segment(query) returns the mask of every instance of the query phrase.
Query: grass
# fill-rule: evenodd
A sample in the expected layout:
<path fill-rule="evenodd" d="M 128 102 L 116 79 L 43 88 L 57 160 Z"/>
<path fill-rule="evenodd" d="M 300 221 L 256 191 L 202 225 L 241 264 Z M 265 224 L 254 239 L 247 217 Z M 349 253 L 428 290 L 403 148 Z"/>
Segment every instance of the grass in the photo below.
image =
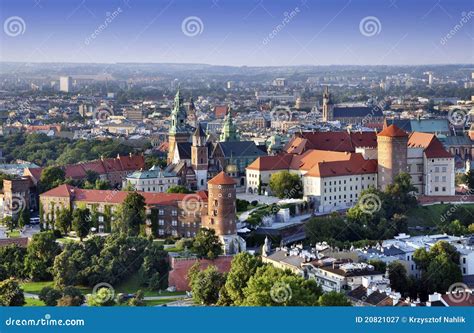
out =
<path fill-rule="evenodd" d="M 44 281 L 39 282 L 24 282 L 20 284 L 21 287 L 25 293 L 38 294 L 39 294 L 41 290 L 45 287 L 54 287 L 54 282 L 52 281 Z"/>
<path fill-rule="evenodd" d="M 10 232 L 8 232 L 9 237 L 12 238 L 19 238 L 20 236 L 20 231 L 18 230 L 14 230 Z"/>
<path fill-rule="evenodd" d="M 120 284 L 115 287 L 115 294 L 122 293 L 131 294 L 135 293 L 139 290 L 143 291 L 145 297 L 154 296 L 176 296 L 185 295 L 185 292 L 171 292 L 163 291 L 161 292 L 153 290 L 149 290 L 145 287 L 141 285 L 141 282 L 138 274 L 135 274 Z"/>
<path fill-rule="evenodd" d="M 20 285 L 24 292 L 26 293 L 35 294 L 39 294 L 44 287 L 53 287 L 54 289 L 54 282 L 52 281 L 42 281 L 38 282 L 22 282 Z M 75 286 L 84 294 L 88 294 L 92 292 L 92 288 L 88 287 L 80 286 Z"/>
<path fill-rule="evenodd" d="M 408 211 L 406 214 L 408 217 L 408 226 L 411 227 L 421 226 L 422 227 L 435 227 L 443 223 L 442 218 L 447 209 L 451 205 L 445 204 L 436 204 L 438 205 L 423 206 L 419 206 Z M 463 208 L 474 209 L 474 204 L 467 204 L 462 206 Z"/>
<path fill-rule="evenodd" d="M 38 299 L 30 298 L 25 298 L 25 302 L 26 302 L 25 306 L 45 306 L 45 303 L 42 301 Z"/>
<path fill-rule="evenodd" d="M 154 306 L 166 304 L 180 299 L 178 298 L 176 299 L 169 299 L 151 300 L 146 300 L 144 301 L 147 307 L 148 306 Z"/>

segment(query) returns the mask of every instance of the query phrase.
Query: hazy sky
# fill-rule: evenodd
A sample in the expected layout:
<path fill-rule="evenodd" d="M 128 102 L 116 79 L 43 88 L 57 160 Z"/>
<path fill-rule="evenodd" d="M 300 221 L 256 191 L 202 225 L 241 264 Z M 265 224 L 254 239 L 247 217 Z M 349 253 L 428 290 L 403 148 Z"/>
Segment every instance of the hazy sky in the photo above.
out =
<path fill-rule="evenodd" d="M 399 64 L 474 63 L 474 0 L 331 0 L 323 1 L 301 0 L 292 1 L 274 0 L 107 0 L 1 0 L 0 17 L 3 28 L 0 41 L 1 61 L 58 62 L 158 62 L 203 63 L 222 65 L 260 65 Z"/>

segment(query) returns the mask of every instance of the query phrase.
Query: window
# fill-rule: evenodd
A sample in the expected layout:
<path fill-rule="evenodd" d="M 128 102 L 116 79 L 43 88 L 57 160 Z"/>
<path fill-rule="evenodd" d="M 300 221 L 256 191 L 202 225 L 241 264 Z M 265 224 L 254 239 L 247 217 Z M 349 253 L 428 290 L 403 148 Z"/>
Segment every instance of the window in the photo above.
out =
<path fill-rule="evenodd" d="M 446 167 L 442 167 L 442 171 L 443 173 L 447 171 L 447 168 Z"/>
<path fill-rule="evenodd" d="M 159 229 L 158 231 L 159 235 L 164 235 L 164 230 L 163 229 Z"/>
<path fill-rule="evenodd" d="M 164 210 L 163 209 L 159 209 L 158 214 L 159 215 L 164 215 Z"/>
<path fill-rule="evenodd" d="M 173 209 L 172 212 L 172 216 L 177 216 L 177 210 Z"/>
<path fill-rule="evenodd" d="M 160 226 L 163 226 L 164 224 L 164 220 L 163 219 L 159 219 L 159 221 L 158 221 Z"/>
<path fill-rule="evenodd" d="M 178 225 L 177 220 L 172 220 L 172 226 L 177 226 Z"/>

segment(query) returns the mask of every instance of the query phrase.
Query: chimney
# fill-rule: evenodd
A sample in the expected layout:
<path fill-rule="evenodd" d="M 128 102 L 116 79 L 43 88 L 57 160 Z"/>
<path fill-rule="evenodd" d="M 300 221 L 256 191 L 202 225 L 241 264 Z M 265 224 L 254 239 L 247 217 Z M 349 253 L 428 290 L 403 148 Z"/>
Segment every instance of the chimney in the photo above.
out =
<path fill-rule="evenodd" d="M 132 157 L 132 153 L 130 151 L 129 156 L 131 159 Z"/>

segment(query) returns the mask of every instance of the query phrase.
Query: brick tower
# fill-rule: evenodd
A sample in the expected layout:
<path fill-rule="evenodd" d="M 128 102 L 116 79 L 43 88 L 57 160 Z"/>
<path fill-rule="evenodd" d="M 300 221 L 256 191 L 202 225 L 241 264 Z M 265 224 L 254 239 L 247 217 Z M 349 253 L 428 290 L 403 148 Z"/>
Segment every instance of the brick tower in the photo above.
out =
<path fill-rule="evenodd" d="M 378 187 L 380 190 L 384 190 L 388 184 L 392 184 L 394 179 L 400 172 L 407 172 L 407 149 L 408 137 L 407 133 L 399 128 L 395 125 L 390 125 L 377 134 L 378 171 Z"/>
<path fill-rule="evenodd" d="M 326 86 L 323 93 L 323 121 L 332 121 L 333 119 L 333 112 L 334 106 L 332 102 L 328 87 Z"/>
<path fill-rule="evenodd" d="M 192 137 L 191 156 L 191 164 L 196 176 L 198 190 L 205 190 L 207 186 L 208 164 L 208 148 L 206 142 L 206 135 L 203 130 L 199 123 Z"/>
<path fill-rule="evenodd" d="M 223 244 L 224 254 L 234 254 L 245 250 L 246 246 L 245 242 L 241 237 L 237 235 L 236 220 L 236 182 L 230 177 L 222 171 L 208 182 L 208 215 L 203 218 L 203 228 L 214 229 Z"/>

